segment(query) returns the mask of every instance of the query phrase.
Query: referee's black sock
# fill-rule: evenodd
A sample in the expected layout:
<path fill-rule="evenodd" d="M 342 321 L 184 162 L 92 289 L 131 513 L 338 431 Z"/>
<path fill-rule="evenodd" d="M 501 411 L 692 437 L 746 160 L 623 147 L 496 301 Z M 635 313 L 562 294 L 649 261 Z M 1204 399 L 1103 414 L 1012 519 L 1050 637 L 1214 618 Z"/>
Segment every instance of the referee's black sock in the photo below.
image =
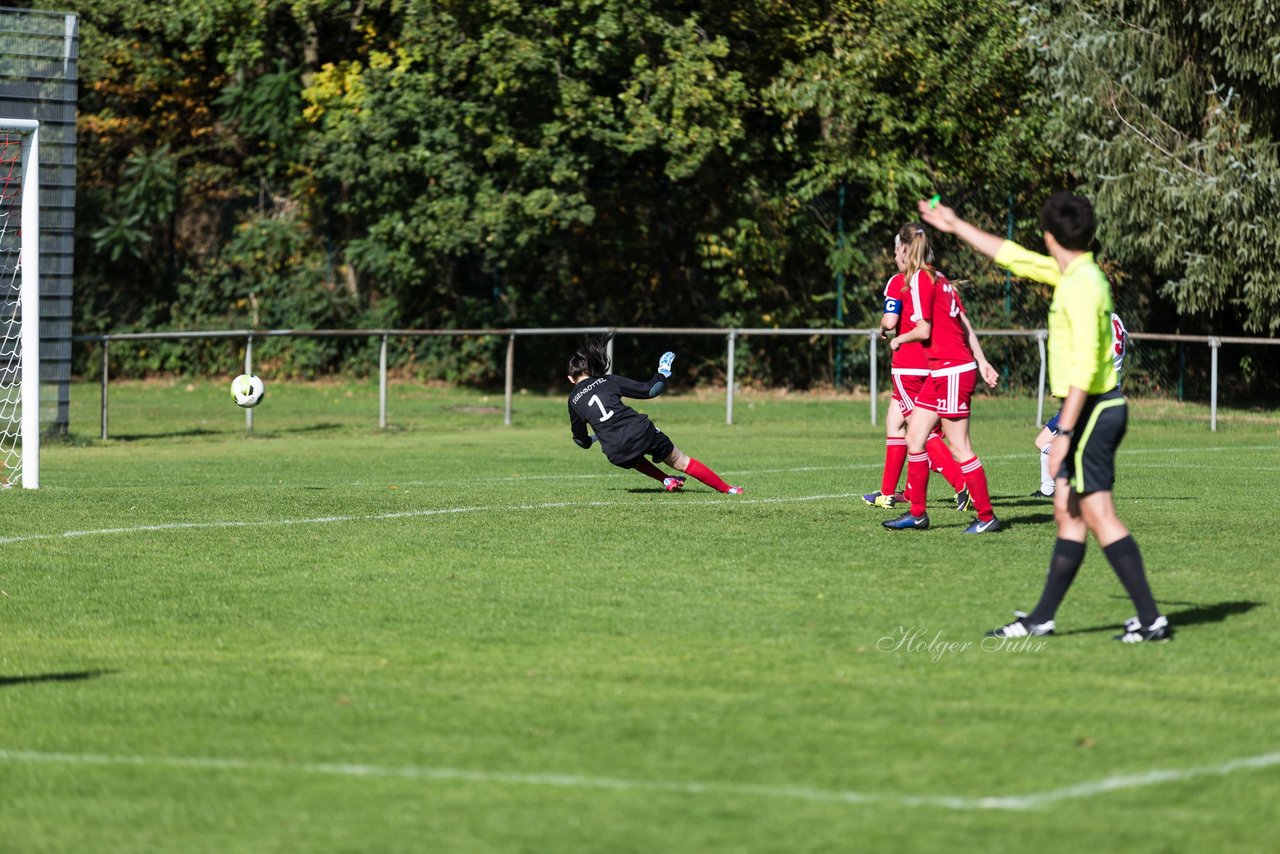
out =
<path fill-rule="evenodd" d="M 1024 621 L 1030 623 L 1045 623 L 1052 619 L 1076 576 L 1085 554 L 1085 543 L 1058 538 L 1055 545 L 1044 587 L 1040 601 Z"/>
<path fill-rule="evenodd" d="M 1152 625 L 1159 615 L 1158 609 L 1145 575 L 1144 565 L 1138 545 L 1131 534 L 1103 548 L 1106 557 L 1136 607 L 1139 620 L 1144 627 Z"/>

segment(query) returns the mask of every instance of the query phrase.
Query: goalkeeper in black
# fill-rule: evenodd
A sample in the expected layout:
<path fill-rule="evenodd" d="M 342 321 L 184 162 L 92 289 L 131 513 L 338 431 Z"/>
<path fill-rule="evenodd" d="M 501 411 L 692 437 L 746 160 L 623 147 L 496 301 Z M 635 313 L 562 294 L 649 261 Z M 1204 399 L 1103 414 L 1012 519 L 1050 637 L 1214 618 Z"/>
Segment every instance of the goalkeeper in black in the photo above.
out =
<path fill-rule="evenodd" d="M 577 351 L 568 361 L 568 379 L 574 386 L 567 403 L 573 440 L 580 448 L 589 449 L 594 442 L 599 442 L 607 458 L 616 466 L 633 469 L 660 482 L 668 492 L 678 491 L 684 487 L 685 477 L 668 475 L 654 464 L 661 463 L 693 477 L 721 493 L 742 494 L 743 487 L 729 485 L 706 466 L 679 450 L 668 436 L 656 427 L 648 416 L 631 408 L 623 402 L 623 398 L 652 399 L 665 392 L 675 355 L 671 352 L 663 353 L 657 371 L 649 381 L 643 382 L 608 373 L 610 367 L 606 339 L 598 339 L 589 342 Z M 588 433 L 588 425 L 595 435 Z"/>

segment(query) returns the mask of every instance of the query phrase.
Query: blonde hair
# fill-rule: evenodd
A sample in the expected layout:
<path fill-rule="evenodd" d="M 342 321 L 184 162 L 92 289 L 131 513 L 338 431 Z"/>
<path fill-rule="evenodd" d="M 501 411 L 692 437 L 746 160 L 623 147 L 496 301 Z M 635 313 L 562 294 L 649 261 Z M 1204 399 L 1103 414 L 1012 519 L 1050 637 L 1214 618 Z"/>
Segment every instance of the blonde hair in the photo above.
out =
<path fill-rule="evenodd" d="M 903 226 L 895 237 L 895 245 L 904 247 L 905 267 L 903 272 L 905 281 L 909 284 L 916 273 L 923 269 L 931 271 L 934 258 L 932 245 L 924 226 L 920 223 L 912 222 Z"/>

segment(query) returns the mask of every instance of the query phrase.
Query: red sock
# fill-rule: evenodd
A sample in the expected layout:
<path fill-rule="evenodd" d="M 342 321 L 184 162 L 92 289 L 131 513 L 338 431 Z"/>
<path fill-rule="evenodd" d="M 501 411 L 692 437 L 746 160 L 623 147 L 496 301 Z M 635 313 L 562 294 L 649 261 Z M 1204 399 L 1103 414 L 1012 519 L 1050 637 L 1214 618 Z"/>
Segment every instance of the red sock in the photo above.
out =
<path fill-rule="evenodd" d="M 964 482 L 968 489 L 976 511 L 980 520 L 987 521 L 994 517 L 985 470 L 979 458 L 975 457 L 958 465 L 964 474 Z"/>
<path fill-rule="evenodd" d="M 642 459 L 632 467 L 637 471 L 662 483 L 668 475 L 647 460 Z"/>
<path fill-rule="evenodd" d="M 730 486 L 710 469 L 695 459 L 691 458 L 684 472 L 721 493 L 726 493 Z"/>
<path fill-rule="evenodd" d="M 907 457 L 906 439 L 892 437 L 886 439 L 886 455 L 880 491 L 883 495 L 894 495 Z"/>
<path fill-rule="evenodd" d="M 941 433 L 935 433 L 930 436 L 926 443 L 926 449 L 929 461 L 933 469 L 941 473 L 952 487 L 954 491 L 959 492 L 967 483 L 959 465 L 943 440 Z"/>
<path fill-rule="evenodd" d="M 924 515 L 926 509 L 927 486 L 930 468 L 928 454 L 922 453 L 909 453 L 907 459 L 907 480 L 911 501 L 911 515 L 916 516 Z"/>

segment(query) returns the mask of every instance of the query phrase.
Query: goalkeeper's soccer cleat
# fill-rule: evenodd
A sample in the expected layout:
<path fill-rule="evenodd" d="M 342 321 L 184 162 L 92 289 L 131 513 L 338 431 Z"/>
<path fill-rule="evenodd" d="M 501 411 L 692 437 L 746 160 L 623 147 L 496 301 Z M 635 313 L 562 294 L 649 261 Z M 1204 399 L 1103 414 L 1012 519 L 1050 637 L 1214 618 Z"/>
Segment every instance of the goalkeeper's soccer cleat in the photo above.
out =
<path fill-rule="evenodd" d="M 1055 624 L 1053 620 L 1038 624 L 1026 621 L 1027 615 L 1020 611 L 1015 611 L 1016 620 L 986 633 L 986 637 L 1005 638 L 1017 638 L 1047 636 L 1055 633 Z"/>
<path fill-rule="evenodd" d="M 670 377 L 672 373 L 672 366 L 675 356 L 674 352 L 668 351 L 661 355 L 658 365 L 658 373 L 665 377 Z"/>
<path fill-rule="evenodd" d="M 960 512 L 964 512 L 972 508 L 973 504 L 968 487 L 963 487 L 955 496 L 956 510 Z"/>
<path fill-rule="evenodd" d="M 890 509 L 894 506 L 898 499 L 895 495 L 886 495 L 880 492 L 875 492 L 861 496 L 866 504 L 886 509 Z"/>
<path fill-rule="evenodd" d="M 1113 636 L 1115 640 L 1125 643 L 1162 642 L 1171 640 L 1173 636 L 1173 630 L 1165 616 L 1159 616 L 1149 627 L 1143 627 L 1137 616 L 1127 619 L 1124 625 L 1124 634 Z"/>
<path fill-rule="evenodd" d="M 924 530 L 929 528 L 929 519 L 926 513 L 919 516 L 913 516 L 910 512 L 906 512 L 896 519 L 883 521 L 881 526 L 891 530 L 904 530 L 909 529 Z"/>
<path fill-rule="evenodd" d="M 666 491 L 671 492 L 676 492 L 682 490 L 686 479 L 683 477 L 670 476 L 663 479 L 663 485 Z"/>
<path fill-rule="evenodd" d="M 726 494 L 739 495 L 744 493 L 744 487 L 740 486 L 730 486 L 726 492 Z"/>

